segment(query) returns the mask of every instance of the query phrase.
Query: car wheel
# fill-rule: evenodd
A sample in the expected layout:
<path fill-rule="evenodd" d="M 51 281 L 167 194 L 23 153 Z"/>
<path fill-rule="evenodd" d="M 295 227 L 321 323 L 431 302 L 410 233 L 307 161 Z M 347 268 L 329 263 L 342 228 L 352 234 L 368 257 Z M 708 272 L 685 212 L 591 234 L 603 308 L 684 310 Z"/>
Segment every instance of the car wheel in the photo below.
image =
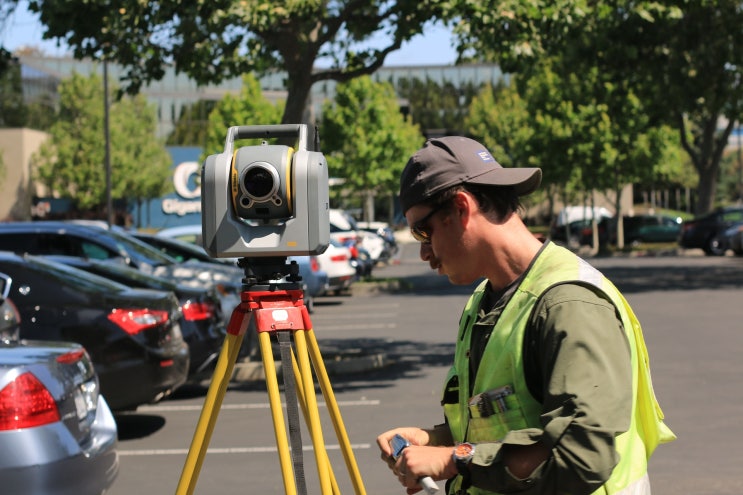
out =
<path fill-rule="evenodd" d="M 722 240 L 717 236 L 713 236 L 708 240 L 704 250 L 705 254 L 712 256 L 721 256 L 725 254 L 726 248 Z"/>

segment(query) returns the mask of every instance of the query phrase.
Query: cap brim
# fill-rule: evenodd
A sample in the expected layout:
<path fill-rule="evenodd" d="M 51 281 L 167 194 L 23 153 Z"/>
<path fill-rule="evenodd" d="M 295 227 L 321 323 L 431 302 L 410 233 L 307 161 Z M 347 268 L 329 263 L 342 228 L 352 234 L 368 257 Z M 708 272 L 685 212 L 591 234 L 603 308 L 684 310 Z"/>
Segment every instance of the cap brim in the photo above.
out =
<path fill-rule="evenodd" d="M 541 183 L 542 171 L 538 168 L 494 168 L 480 175 L 468 179 L 466 183 L 497 186 L 508 186 L 513 187 L 515 191 L 519 196 L 529 194 L 537 189 Z"/>

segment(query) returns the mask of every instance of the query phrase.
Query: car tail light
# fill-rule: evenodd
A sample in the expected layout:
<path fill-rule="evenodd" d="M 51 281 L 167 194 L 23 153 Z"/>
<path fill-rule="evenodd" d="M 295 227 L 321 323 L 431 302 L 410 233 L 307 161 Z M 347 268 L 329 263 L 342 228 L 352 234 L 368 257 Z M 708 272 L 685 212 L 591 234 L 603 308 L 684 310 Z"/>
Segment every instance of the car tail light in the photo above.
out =
<path fill-rule="evenodd" d="M 336 262 L 342 262 L 347 260 L 348 258 L 347 254 L 342 253 L 341 254 L 337 254 L 333 255 L 330 257 L 331 261 Z"/>
<path fill-rule="evenodd" d="M 117 325 L 130 335 L 134 335 L 151 328 L 156 327 L 168 321 L 168 311 L 144 309 L 114 309 L 108 314 L 108 319 Z"/>
<path fill-rule="evenodd" d="M 60 421 L 60 415 L 55 402 L 50 393 L 38 379 L 29 371 L 19 376 L 0 391 L 0 430 L 4 431 L 39 426 Z"/>
<path fill-rule="evenodd" d="M 215 305 L 209 302 L 188 302 L 182 306 L 183 317 L 188 321 L 193 321 L 209 319 L 214 317 L 215 313 Z"/>
<path fill-rule="evenodd" d="M 310 267 L 312 272 L 318 272 L 320 269 L 320 264 L 316 257 L 312 256 L 311 258 L 310 256 Z"/>

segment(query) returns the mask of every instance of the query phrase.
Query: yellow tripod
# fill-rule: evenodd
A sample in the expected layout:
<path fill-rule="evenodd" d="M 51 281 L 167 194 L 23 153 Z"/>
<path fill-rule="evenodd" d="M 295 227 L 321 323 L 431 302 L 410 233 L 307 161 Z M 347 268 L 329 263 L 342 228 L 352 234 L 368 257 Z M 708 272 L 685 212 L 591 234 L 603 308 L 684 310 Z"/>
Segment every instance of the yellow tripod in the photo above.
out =
<path fill-rule="evenodd" d="M 274 284 L 261 291 L 251 288 L 242 291 L 240 304 L 233 310 L 228 326 L 226 336 L 177 488 L 176 495 L 192 494 L 194 490 L 225 393 L 230 380 L 242 341 L 253 316 L 258 335 L 284 486 L 286 495 L 297 495 L 297 482 L 291 459 L 270 337 L 271 333 L 289 332 L 293 337 L 295 347 L 291 351 L 291 367 L 282 362 L 283 374 L 293 371 L 297 397 L 312 439 L 322 495 L 340 494 L 324 444 L 311 365 L 313 365 L 342 451 L 347 469 L 357 495 L 366 495 L 360 475 L 319 349 L 303 297 L 303 291 L 294 284 Z M 275 289 L 283 285 L 296 288 Z"/>

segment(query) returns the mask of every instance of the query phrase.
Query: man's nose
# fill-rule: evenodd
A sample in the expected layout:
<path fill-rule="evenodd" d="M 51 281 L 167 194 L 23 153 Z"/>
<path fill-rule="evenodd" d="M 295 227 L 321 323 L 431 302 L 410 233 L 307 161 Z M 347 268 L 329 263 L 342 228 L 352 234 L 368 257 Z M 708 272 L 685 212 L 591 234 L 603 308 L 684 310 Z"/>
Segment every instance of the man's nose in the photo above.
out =
<path fill-rule="evenodd" d="M 431 244 L 427 243 L 421 243 L 420 246 L 420 258 L 424 261 L 428 261 L 432 254 L 432 251 Z"/>

